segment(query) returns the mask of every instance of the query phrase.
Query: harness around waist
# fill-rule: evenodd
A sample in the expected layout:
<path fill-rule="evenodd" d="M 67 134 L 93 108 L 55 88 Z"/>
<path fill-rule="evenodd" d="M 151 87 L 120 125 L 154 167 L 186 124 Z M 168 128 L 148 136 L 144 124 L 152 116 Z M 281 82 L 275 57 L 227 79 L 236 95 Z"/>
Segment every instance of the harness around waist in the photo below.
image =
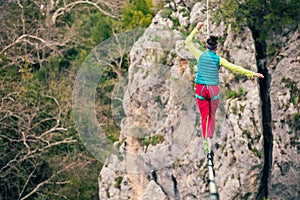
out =
<path fill-rule="evenodd" d="M 219 98 L 219 94 L 215 95 L 214 91 L 211 86 L 208 85 L 204 85 L 201 90 L 200 93 L 201 94 L 194 94 L 197 96 L 195 97 L 201 100 L 217 100 Z M 204 97 L 202 94 L 205 87 L 213 94 L 211 96 L 213 97 Z"/>
<path fill-rule="evenodd" d="M 217 100 L 219 98 L 219 94 L 214 96 L 211 98 L 209 98 L 196 94 L 196 98 L 200 99 L 201 100 Z"/>

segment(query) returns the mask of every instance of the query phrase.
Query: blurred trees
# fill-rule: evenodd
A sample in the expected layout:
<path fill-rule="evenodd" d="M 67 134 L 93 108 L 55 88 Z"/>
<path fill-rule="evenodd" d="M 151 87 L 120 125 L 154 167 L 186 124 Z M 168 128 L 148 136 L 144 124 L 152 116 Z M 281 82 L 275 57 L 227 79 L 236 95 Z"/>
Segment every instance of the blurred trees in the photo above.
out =
<path fill-rule="evenodd" d="M 78 0 L 38 0 L 34 1 L 27 0 L 23 1 L 0 1 L 0 36 L 0 149 L 0 199 L 98 199 L 97 177 L 102 165 L 86 151 L 75 130 L 72 118 L 72 89 L 76 74 L 81 64 L 92 49 L 96 46 L 109 38 L 129 29 L 143 27 L 149 25 L 154 14 L 152 2 L 142 0 L 130 2 L 115 0 L 111 1 L 95 0 L 84 1 Z M 98 86 L 97 103 L 97 114 L 99 121 L 103 122 L 103 128 L 108 131 L 114 141 L 118 136 L 119 128 L 115 125 L 110 111 L 111 93 L 115 82 L 126 73 L 129 64 L 127 52 L 123 51 L 125 47 L 119 42 L 119 48 L 108 49 L 110 53 L 118 53 L 113 55 L 111 60 L 106 60 L 107 66 Z"/>
<path fill-rule="evenodd" d="M 90 1 L 61 1 L 57 0 L 35 1 L 26 0 L 22 1 L 5 2 L 1 3 L 0 8 L 4 11 L 0 13 L 1 21 L 1 38 L 0 45 L 1 49 L 0 54 L 6 53 L 6 55 L 13 63 L 18 64 L 24 60 L 25 60 L 36 67 L 40 66 L 52 54 L 61 54 L 63 50 L 80 44 L 82 41 L 81 37 L 78 37 L 78 32 L 81 27 L 82 20 L 80 16 L 86 16 L 98 12 L 105 16 L 116 18 L 121 16 L 114 15 L 117 14 L 117 7 L 119 3 L 112 1 L 108 3 L 101 1 L 94 2 Z M 113 16 L 111 13 L 115 13 Z"/>
<path fill-rule="evenodd" d="M 127 1 L 125 5 L 122 9 L 122 15 L 123 25 L 125 29 L 132 29 L 138 27 L 145 27 L 149 25 L 150 25 L 154 13 L 153 12 L 154 6 L 152 0 L 137 0 L 133 1 Z"/>

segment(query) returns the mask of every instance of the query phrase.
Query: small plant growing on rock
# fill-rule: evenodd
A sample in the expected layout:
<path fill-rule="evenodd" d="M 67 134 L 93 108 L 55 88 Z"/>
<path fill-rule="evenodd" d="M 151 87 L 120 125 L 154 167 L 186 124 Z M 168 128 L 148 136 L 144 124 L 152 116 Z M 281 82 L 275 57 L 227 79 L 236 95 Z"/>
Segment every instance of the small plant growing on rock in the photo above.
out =
<path fill-rule="evenodd" d="M 300 102 L 300 97 L 299 99 L 300 94 L 300 90 L 297 86 L 297 82 L 292 80 L 292 79 L 284 77 L 283 77 L 281 81 L 284 83 L 287 88 L 289 88 L 291 96 L 291 100 L 290 98 L 291 103 L 295 104 L 293 105 L 298 105 Z"/>
<path fill-rule="evenodd" d="M 121 185 L 123 178 L 124 177 L 120 176 L 115 179 L 115 183 L 114 187 L 120 189 L 121 187 Z"/>
<path fill-rule="evenodd" d="M 164 140 L 164 135 L 152 135 L 154 136 L 143 138 L 139 138 L 138 140 L 140 143 L 141 144 L 145 146 L 151 145 L 150 144 L 154 146 L 158 144 L 163 142 Z"/>
<path fill-rule="evenodd" d="M 166 8 L 162 10 L 162 17 L 165 18 L 169 18 L 172 13 L 172 9 L 170 8 Z"/>
<path fill-rule="evenodd" d="M 227 99 L 232 98 L 236 98 L 240 97 L 245 94 L 244 89 L 241 87 L 239 87 L 238 91 L 231 90 L 227 90 L 226 93 L 226 97 Z"/>

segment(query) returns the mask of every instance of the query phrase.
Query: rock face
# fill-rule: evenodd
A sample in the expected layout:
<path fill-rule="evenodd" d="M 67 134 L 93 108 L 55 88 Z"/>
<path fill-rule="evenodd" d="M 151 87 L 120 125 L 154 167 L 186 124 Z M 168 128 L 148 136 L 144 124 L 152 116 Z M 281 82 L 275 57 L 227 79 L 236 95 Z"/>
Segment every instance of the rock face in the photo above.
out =
<path fill-rule="evenodd" d="M 278 36 L 277 44 L 281 44 L 282 48 L 281 52 L 271 61 L 270 73 L 272 74 L 271 88 L 270 92 L 272 107 L 273 131 L 273 136 L 274 140 L 273 145 L 273 158 L 272 169 L 270 177 L 269 192 L 270 199 L 300 199 L 300 159 L 299 161 L 300 147 L 299 139 L 300 133 L 300 116 L 299 112 L 300 106 L 300 58 L 299 49 L 300 45 L 299 36 L 299 31 L 286 30 L 283 37 Z"/>
<path fill-rule="evenodd" d="M 184 41 L 187 35 L 194 27 L 197 22 L 205 19 L 205 3 L 188 1 L 184 4 L 171 2 L 161 11 L 157 15 L 150 26 L 132 48 L 130 54 L 131 61 L 128 74 L 128 79 L 121 84 L 126 85 L 122 98 L 125 116 L 121 124 L 121 132 L 118 144 L 120 155 L 112 155 L 103 166 L 99 178 L 99 196 L 101 200 L 108 199 L 184 199 L 208 199 L 206 156 L 203 152 L 201 132 L 196 129 L 199 124 L 200 116 L 194 100 L 193 85 L 193 78 L 195 70 L 195 60 L 189 52 L 184 49 Z M 261 106 L 258 82 L 222 69 L 221 77 L 221 100 L 217 115 L 217 127 L 213 141 L 214 158 L 216 177 L 216 182 L 221 199 L 255 199 L 258 192 L 263 171 L 264 158 L 261 119 Z M 282 48 L 282 52 L 270 62 L 270 71 L 272 75 L 271 90 L 274 144 L 273 145 L 273 161 L 269 183 L 269 195 L 271 199 L 299 199 L 299 154 L 300 150 L 299 143 L 299 75 L 299 32 L 292 31 L 281 42 L 290 44 Z M 251 33 L 247 30 L 237 36 L 227 26 L 211 24 L 211 32 L 219 36 L 223 41 L 219 48 L 219 54 L 234 63 L 256 72 L 255 51 Z M 196 37 L 203 42 L 206 37 L 204 29 Z"/>

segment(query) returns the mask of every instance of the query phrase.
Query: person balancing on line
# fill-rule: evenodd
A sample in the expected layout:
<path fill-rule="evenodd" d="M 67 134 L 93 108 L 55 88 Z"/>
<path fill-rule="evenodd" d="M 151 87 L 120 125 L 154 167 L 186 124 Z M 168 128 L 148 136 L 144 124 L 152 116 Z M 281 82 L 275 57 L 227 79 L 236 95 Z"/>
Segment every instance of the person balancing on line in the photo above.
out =
<path fill-rule="evenodd" d="M 213 137 L 215 128 L 216 122 L 215 114 L 219 104 L 219 94 L 220 90 L 219 86 L 219 73 L 220 65 L 234 72 L 248 76 L 252 79 L 253 77 L 264 78 L 262 74 L 251 71 L 243 68 L 243 67 L 235 65 L 231 63 L 217 54 L 216 51 L 218 43 L 218 37 L 212 35 L 207 39 L 206 44 L 207 50 L 203 52 L 195 47 L 192 42 L 194 35 L 203 27 L 204 23 L 199 22 L 192 32 L 188 36 L 185 41 L 185 45 L 188 50 L 194 55 L 197 60 L 197 68 L 195 80 L 195 84 L 196 102 L 199 109 L 201 115 L 202 127 L 202 134 L 204 138 L 204 151 L 206 154 L 211 151 L 211 138 Z"/>

